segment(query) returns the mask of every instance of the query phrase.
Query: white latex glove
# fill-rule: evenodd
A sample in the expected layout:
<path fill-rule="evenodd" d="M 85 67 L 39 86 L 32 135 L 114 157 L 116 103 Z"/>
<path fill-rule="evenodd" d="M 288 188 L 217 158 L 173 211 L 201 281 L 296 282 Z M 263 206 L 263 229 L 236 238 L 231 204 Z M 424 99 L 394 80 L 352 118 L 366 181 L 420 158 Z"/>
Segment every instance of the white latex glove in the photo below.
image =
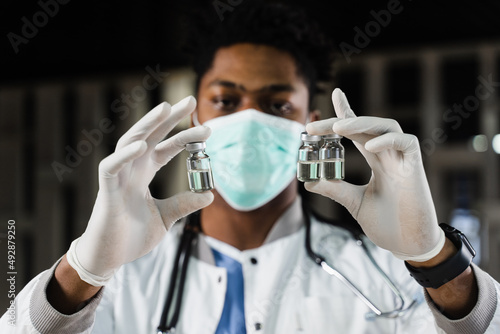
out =
<path fill-rule="evenodd" d="M 68 262 L 78 273 L 81 279 L 94 286 L 104 286 L 119 267 L 148 253 L 159 243 L 172 223 L 186 215 L 210 204 L 214 198 L 211 192 L 197 193 L 187 191 L 165 199 L 156 199 L 152 197 L 148 187 L 156 172 L 184 148 L 186 143 L 206 140 L 210 134 L 210 129 L 202 126 L 184 130 L 166 140 L 162 141 L 175 125 L 194 110 L 196 102 L 192 96 L 184 99 L 172 107 L 167 103 L 163 103 L 154 108 L 134 125 L 119 139 L 115 152 L 101 161 L 99 168 L 99 191 L 88 226 L 82 236 L 73 242 L 67 254 Z"/>
<path fill-rule="evenodd" d="M 438 225 L 437 217 L 422 162 L 418 139 L 412 135 L 403 133 L 399 124 L 395 120 L 373 117 L 357 117 L 351 109 L 344 93 L 336 88 L 332 94 L 333 106 L 338 117 L 311 123 L 305 128 L 309 134 L 324 135 L 334 132 L 351 140 L 365 158 L 372 170 L 372 175 L 368 184 L 360 186 L 341 181 L 331 181 L 323 180 L 305 183 L 305 189 L 329 197 L 344 206 L 358 222 L 367 236 L 378 246 L 388 250 L 400 259 L 421 262 L 431 259 L 442 250 L 445 240 L 444 233 Z M 349 163 L 346 161 L 347 171 Z"/>

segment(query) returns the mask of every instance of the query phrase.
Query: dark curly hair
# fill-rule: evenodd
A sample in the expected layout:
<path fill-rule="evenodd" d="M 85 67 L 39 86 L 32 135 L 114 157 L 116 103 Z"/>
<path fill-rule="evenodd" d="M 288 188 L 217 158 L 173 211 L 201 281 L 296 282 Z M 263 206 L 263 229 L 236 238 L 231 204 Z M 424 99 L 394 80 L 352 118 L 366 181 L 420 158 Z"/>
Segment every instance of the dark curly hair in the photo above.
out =
<path fill-rule="evenodd" d="M 255 0 L 248 0 L 224 12 L 223 16 L 213 8 L 196 11 L 190 17 L 186 43 L 182 49 L 190 59 L 194 70 L 197 76 L 196 85 L 197 92 L 202 77 L 211 68 L 215 53 L 219 48 L 241 43 L 249 43 L 266 45 L 275 47 L 290 54 L 295 60 L 299 75 L 303 78 L 309 90 L 309 103 L 311 107 L 314 96 L 319 92 L 323 92 L 318 83 L 332 81 L 332 67 L 334 56 L 333 42 L 322 32 L 318 23 L 306 15 L 304 8 L 286 3 Z"/>

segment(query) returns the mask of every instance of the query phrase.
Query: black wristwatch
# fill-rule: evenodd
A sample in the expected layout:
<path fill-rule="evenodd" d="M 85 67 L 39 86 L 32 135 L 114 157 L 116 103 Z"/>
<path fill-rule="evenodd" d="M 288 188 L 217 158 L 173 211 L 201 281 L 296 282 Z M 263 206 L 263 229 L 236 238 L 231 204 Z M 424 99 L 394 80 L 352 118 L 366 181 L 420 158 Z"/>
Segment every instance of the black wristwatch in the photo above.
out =
<path fill-rule="evenodd" d="M 411 275 L 418 283 L 424 287 L 437 288 L 457 277 L 468 268 L 476 253 L 472 246 L 466 237 L 462 232 L 447 224 L 443 223 L 439 225 L 443 230 L 447 238 L 451 240 L 458 250 L 455 255 L 437 266 L 430 268 L 416 268 L 412 266 L 405 261 L 405 264 Z"/>

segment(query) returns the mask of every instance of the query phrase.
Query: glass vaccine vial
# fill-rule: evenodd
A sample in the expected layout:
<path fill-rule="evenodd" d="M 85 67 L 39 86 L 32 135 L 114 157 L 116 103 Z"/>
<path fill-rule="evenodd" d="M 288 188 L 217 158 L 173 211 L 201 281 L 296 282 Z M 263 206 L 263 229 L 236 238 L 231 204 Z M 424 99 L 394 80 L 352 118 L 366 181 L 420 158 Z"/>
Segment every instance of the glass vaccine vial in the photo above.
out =
<path fill-rule="evenodd" d="M 319 168 L 319 141 L 321 140 L 321 136 L 315 135 L 310 135 L 305 132 L 301 132 L 301 139 L 303 143 L 299 150 L 298 154 L 297 171 L 297 178 L 299 181 L 306 182 L 317 181 L 320 179 Z"/>
<path fill-rule="evenodd" d="M 324 142 L 322 146 L 319 151 L 320 167 L 320 176 L 322 179 L 333 180 L 340 180 L 344 179 L 344 148 L 340 141 L 342 137 L 337 134 L 331 134 L 323 136 Z"/>
<path fill-rule="evenodd" d="M 186 149 L 189 153 L 189 157 L 187 159 L 187 164 L 189 187 L 192 192 L 202 192 L 210 190 L 214 188 L 213 183 L 213 179 L 209 156 L 205 152 L 206 142 L 194 142 L 186 144 Z"/>

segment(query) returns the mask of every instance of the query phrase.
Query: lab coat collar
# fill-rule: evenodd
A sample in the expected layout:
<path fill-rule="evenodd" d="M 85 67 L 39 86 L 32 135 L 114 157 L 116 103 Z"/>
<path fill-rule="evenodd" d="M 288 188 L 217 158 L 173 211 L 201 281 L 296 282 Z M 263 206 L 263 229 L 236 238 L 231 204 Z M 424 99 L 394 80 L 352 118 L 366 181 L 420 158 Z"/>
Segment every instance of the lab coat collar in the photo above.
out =
<path fill-rule="evenodd" d="M 301 197 L 297 196 L 293 203 L 289 207 L 273 226 L 270 231 L 264 242 L 266 244 L 272 242 L 281 238 L 292 234 L 298 231 L 304 224 L 304 220 L 302 208 L 301 203 Z"/>
<path fill-rule="evenodd" d="M 302 201 L 300 196 L 297 196 L 293 203 L 290 206 L 276 222 L 271 229 L 266 238 L 263 244 L 267 244 L 297 232 L 304 224 L 304 218 L 301 206 Z M 196 238 L 196 246 L 195 244 L 193 255 L 200 260 L 209 264 L 215 265 L 214 257 L 210 247 L 205 238 L 204 233 L 201 238 Z"/>

